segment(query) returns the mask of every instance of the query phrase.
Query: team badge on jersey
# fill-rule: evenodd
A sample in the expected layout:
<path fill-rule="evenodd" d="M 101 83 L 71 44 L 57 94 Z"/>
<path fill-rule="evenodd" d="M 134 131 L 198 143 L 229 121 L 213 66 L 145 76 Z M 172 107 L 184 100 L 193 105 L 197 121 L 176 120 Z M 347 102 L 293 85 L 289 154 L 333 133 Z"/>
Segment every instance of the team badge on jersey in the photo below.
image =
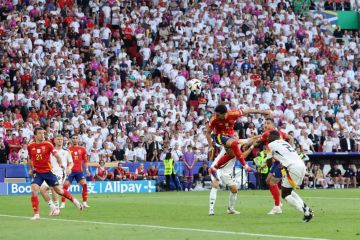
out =
<path fill-rule="evenodd" d="M 41 153 L 41 150 L 39 149 L 37 149 L 37 153 Z"/>

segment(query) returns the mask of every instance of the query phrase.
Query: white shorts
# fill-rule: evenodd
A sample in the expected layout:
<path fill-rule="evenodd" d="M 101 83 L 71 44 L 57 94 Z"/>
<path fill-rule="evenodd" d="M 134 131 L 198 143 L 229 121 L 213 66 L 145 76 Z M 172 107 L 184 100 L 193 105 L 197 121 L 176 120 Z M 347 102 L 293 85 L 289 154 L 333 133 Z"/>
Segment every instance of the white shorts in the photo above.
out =
<path fill-rule="evenodd" d="M 221 170 L 218 170 L 217 173 L 220 179 L 220 184 L 226 186 L 232 186 L 237 185 L 236 180 L 233 175 L 232 173 L 226 172 L 221 172 Z M 212 175 L 211 176 L 211 180 L 213 181 L 217 181 Z"/>
<path fill-rule="evenodd" d="M 302 183 L 305 176 L 306 170 L 306 169 L 305 165 L 301 165 L 297 166 L 292 166 L 291 169 L 288 169 L 288 173 L 289 173 L 291 178 L 297 186 L 300 186 Z M 286 188 L 292 188 L 291 184 L 290 184 L 286 175 L 283 175 L 282 182 L 282 184 L 281 185 Z"/>
<path fill-rule="evenodd" d="M 66 179 L 66 177 L 65 173 L 54 173 L 58 180 L 59 183 L 59 187 L 60 185 L 62 187 Z M 42 184 L 42 186 L 49 187 L 47 183 L 46 182 L 45 180 Z"/>

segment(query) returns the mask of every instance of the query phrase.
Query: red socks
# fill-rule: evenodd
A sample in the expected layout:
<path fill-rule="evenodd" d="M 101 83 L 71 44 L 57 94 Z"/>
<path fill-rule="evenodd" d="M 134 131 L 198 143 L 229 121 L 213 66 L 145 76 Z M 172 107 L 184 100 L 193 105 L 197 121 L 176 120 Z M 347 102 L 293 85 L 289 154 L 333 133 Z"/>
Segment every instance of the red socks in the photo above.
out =
<path fill-rule="evenodd" d="M 68 192 L 68 185 L 64 184 L 63 189 L 65 193 L 65 191 Z M 64 203 L 66 199 L 65 196 L 65 194 L 64 194 L 61 199 L 61 202 Z"/>
<path fill-rule="evenodd" d="M 87 184 L 86 183 L 82 185 L 82 194 L 83 202 L 86 202 L 87 200 L 88 192 L 87 188 Z"/>
<path fill-rule="evenodd" d="M 33 210 L 35 214 L 38 214 L 39 212 L 39 203 L 38 196 L 31 196 L 31 201 Z"/>
<path fill-rule="evenodd" d="M 234 156 L 226 154 L 219 159 L 219 160 L 214 166 L 215 169 L 218 169 L 229 161 L 233 158 L 234 158 Z"/>
<path fill-rule="evenodd" d="M 239 159 L 243 167 L 244 166 L 245 166 L 246 163 L 244 158 L 242 157 L 242 153 L 240 149 L 237 141 L 233 141 L 232 145 L 231 143 L 231 148 L 236 158 Z"/>
<path fill-rule="evenodd" d="M 64 188 L 63 193 L 64 191 L 63 196 L 63 197 L 69 199 L 71 201 L 73 201 L 74 197 L 73 199 L 73 196 L 68 192 L 69 191 Z"/>
<path fill-rule="evenodd" d="M 275 204 L 275 206 L 280 206 L 280 193 L 278 185 L 271 185 L 273 186 L 269 186 L 269 189 L 271 193 L 273 196 Z"/>

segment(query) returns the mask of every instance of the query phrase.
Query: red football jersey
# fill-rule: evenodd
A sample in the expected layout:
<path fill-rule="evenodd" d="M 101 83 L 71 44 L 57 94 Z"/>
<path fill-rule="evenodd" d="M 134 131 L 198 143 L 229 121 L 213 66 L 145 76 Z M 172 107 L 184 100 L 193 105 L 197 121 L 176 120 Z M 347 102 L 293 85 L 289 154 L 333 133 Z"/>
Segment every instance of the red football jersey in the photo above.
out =
<path fill-rule="evenodd" d="M 227 115 L 225 119 L 217 119 L 215 113 L 210 120 L 209 127 L 211 129 L 217 134 L 225 135 L 229 136 L 233 136 L 234 132 L 234 125 L 237 119 L 242 116 L 242 112 L 239 110 L 231 110 L 227 112 Z"/>
<path fill-rule="evenodd" d="M 28 145 L 28 148 L 29 156 L 31 160 L 33 168 L 37 173 L 45 173 L 50 172 L 52 168 L 51 164 L 50 159 L 51 154 L 55 154 L 57 152 L 53 145 L 49 142 L 45 141 L 40 143 L 33 142 Z"/>
<path fill-rule="evenodd" d="M 274 128 L 272 129 L 268 130 L 263 133 L 261 137 L 261 141 L 265 143 L 267 147 L 268 143 L 269 144 L 267 139 L 271 131 L 276 130 L 279 132 L 281 139 L 285 140 L 287 136 L 288 135 L 280 130 L 278 130 Z"/>
<path fill-rule="evenodd" d="M 72 172 L 81 172 L 83 171 L 82 166 L 82 164 L 87 162 L 87 157 L 86 150 L 84 147 L 78 146 L 72 146 L 67 149 L 70 151 L 70 152 L 73 159 L 74 165 L 72 169 Z"/>

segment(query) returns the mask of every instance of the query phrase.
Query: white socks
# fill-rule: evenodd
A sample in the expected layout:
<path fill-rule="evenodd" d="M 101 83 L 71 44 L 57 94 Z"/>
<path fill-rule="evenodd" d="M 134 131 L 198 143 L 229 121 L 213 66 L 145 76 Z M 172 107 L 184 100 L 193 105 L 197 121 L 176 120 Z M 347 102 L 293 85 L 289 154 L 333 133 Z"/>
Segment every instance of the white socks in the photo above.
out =
<path fill-rule="evenodd" d="M 51 209 L 55 208 L 55 205 L 51 199 L 49 202 L 48 200 L 48 204 Z"/>
<path fill-rule="evenodd" d="M 292 194 L 290 195 L 289 195 L 286 197 L 285 198 L 286 201 L 293 207 L 299 211 L 303 213 L 304 212 L 303 208 L 303 204 L 301 204 Z"/>
<path fill-rule="evenodd" d="M 59 205 L 59 201 L 58 200 L 54 202 L 55 207 L 57 207 L 58 209 Z"/>
<path fill-rule="evenodd" d="M 217 194 L 217 190 L 219 189 L 215 188 L 211 188 L 210 195 L 210 209 L 212 209 L 213 210 L 215 205 Z"/>
<path fill-rule="evenodd" d="M 234 193 L 230 192 L 229 199 L 229 205 L 228 205 L 230 209 L 234 209 L 235 203 L 237 199 L 237 193 Z"/>
<path fill-rule="evenodd" d="M 293 196 L 299 204 L 303 207 L 304 207 L 304 203 L 300 196 L 294 191 L 292 191 L 291 194 L 291 196 Z"/>

